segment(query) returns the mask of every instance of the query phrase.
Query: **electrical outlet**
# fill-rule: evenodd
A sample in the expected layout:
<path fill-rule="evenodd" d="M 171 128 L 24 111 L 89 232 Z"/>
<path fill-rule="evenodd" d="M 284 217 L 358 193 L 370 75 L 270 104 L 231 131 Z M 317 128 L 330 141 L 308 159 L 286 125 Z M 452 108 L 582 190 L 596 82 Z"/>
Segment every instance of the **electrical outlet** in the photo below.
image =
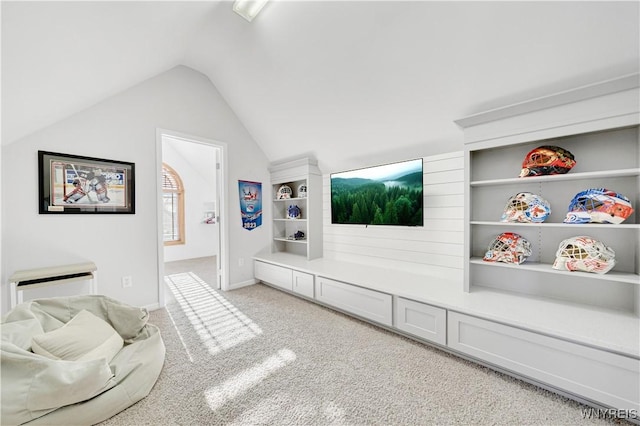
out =
<path fill-rule="evenodd" d="M 133 283 L 132 282 L 132 277 L 130 276 L 125 276 L 121 278 L 122 283 L 122 287 L 125 288 L 127 288 L 132 287 Z"/>
<path fill-rule="evenodd" d="M 244 267 L 244 258 L 239 258 L 238 261 L 238 266 L 242 267 L 243 265 Z"/>

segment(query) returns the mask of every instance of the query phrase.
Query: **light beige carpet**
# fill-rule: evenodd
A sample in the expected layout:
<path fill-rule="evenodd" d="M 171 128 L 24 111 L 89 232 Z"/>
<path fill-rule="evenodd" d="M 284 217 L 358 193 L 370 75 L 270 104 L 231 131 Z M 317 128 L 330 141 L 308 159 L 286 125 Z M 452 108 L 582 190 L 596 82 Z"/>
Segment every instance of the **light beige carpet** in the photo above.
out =
<path fill-rule="evenodd" d="M 576 425 L 609 424 L 616 421 L 582 418 L 585 406 L 512 378 L 260 284 L 229 292 L 217 292 L 194 272 L 181 272 L 166 277 L 171 297 L 166 309 L 151 312 L 151 321 L 161 328 L 167 350 L 165 367 L 156 385 L 148 397 L 107 421 L 103 425 L 430 425 Z"/>

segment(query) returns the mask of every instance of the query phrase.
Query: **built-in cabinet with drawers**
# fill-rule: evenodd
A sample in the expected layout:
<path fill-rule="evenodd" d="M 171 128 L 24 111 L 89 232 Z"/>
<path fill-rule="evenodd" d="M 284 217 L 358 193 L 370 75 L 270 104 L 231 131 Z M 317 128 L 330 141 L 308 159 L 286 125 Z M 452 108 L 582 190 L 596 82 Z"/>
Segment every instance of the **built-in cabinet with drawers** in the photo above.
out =
<path fill-rule="evenodd" d="M 395 314 L 395 326 L 402 331 L 418 337 L 422 339 L 442 345 L 446 345 L 446 339 L 447 313 L 446 309 L 397 296 L 394 310 Z"/>
<path fill-rule="evenodd" d="M 388 326 L 392 326 L 392 296 L 389 294 L 368 289 L 352 285 L 323 277 L 319 277 L 317 284 L 317 288 L 316 299 L 321 302 L 357 316 Z"/>
<path fill-rule="evenodd" d="M 450 348 L 501 368 L 538 381 L 553 389 L 610 407 L 637 413 L 640 394 L 638 360 L 634 358 L 596 349 L 580 344 L 521 329 L 507 325 L 456 312 L 451 312 L 448 319 L 448 335 Z"/>
<path fill-rule="evenodd" d="M 382 268 L 319 259 L 308 261 L 287 253 L 265 253 L 255 257 L 255 278 L 266 284 L 363 320 L 476 361 L 551 390 L 598 407 L 613 408 L 626 415 L 640 412 L 640 355 L 632 349 L 639 330 L 637 320 L 623 315 L 593 315 L 594 340 L 586 339 L 587 334 L 570 335 L 575 330 L 584 333 L 585 325 L 581 324 L 586 317 L 584 308 L 565 309 L 565 317 L 559 316 L 557 306 L 533 300 L 525 302 L 516 295 L 504 293 L 466 293 L 455 288 L 451 282 L 440 282 L 436 277 L 422 283 L 415 275 L 397 272 L 397 281 L 389 281 Z M 619 333 L 622 341 L 621 347 L 601 340 L 610 325 Z M 538 314 L 540 321 L 526 321 L 526 317 Z M 510 310 L 516 313 L 511 317 L 504 313 Z M 550 324 L 558 329 L 544 329 Z M 518 320 L 520 312 L 525 318 Z"/>
<path fill-rule="evenodd" d="M 383 264 L 370 266 L 319 258 L 311 260 L 283 251 L 266 252 L 255 256 L 255 277 L 263 282 L 496 369 L 599 408 L 611 408 L 640 425 L 640 105 L 640 77 L 636 74 L 473 115 L 456 121 L 465 131 L 465 249 L 466 257 L 464 282 L 457 282 L 385 268 Z M 563 224 L 571 198 L 587 188 L 608 188 L 628 197 L 636 211 L 621 224 Z M 577 235 L 588 235 L 615 249 L 616 266 L 606 274 L 563 271 L 552 268 L 560 241 Z M 556 145 L 572 152 L 578 163 L 567 174 L 524 178 L 518 177 L 524 157 L 531 149 L 544 145 Z M 499 221 L 509 197 L 520 192 L 534 192 L 550 202 L 552 213 L 544 223 L 503 223 Z M 486 262 L 481 259 L 494 237 L 503 232 L 515 232 L 525 237 L 532 245 L 532 255 L 522 264 Z"/>
<path fill-rule="evenodd" d="M 254 269 L 254 274 L 256 278 L 286 291 L 295 293 L 310 298 L 314 298 L 314 275 L 271 264 L 263 262 L 255 262 Z"/>
<path fill-rule="evenodd" d="M 352 265 L 334 261 L 325 261 L 318 259 L 319 263 L 309 262 L 288 253 L 273 253 L 256 256 L 254 263 L 255 278 L 266 284 L 299 296 L 303 296 L 318 303 L 366 321 L 410 335 L 425 341 L 446 346 L 446 309 L 406 297 L 400 297 L 387 287 L 372 288 L 336 279 L 334 270 L 345 266 L 361 276 L 365 276 L 372 271 L 375 275 L 377 271 L 362 265 Z M 404 284 L 411 284 L 406 279 Z"/>

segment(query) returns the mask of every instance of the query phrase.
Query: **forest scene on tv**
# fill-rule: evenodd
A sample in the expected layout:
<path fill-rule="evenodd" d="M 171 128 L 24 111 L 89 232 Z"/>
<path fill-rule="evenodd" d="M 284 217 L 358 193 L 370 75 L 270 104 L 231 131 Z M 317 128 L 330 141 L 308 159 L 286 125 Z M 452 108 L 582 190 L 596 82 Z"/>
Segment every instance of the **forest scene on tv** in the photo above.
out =
<path fill-rule="evenodd" d="M 332 223 L 341 224 L 423 226 L 423 167 L 422 158 L 404 162 L 333 174 L 331 176 L 331 209 Z"/>

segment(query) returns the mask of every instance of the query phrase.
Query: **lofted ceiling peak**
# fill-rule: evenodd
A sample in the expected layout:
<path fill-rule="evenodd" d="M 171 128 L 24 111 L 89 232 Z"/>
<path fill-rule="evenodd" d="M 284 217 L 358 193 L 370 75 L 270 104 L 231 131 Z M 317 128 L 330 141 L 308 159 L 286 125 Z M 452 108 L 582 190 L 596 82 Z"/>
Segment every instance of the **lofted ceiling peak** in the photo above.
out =
<path fill-rule="evenodd" d="M 251 24 L 234 13 L 228 1 L 198 2 L 2 2 L 2 95 L 3 143 L 9 143 L 181 63 L 207 75 L 271 161 L 309 153 L 317 157 L 323 172 L 366 165 L 383 160 L 400 160 L 420 155 L 461 149 L 462 135 L 453 120 L 483 110 L 638 71 L 640 30 L 639 2 L 581 1 L 568 2 L 346 1 L 270 1 Z"/>

